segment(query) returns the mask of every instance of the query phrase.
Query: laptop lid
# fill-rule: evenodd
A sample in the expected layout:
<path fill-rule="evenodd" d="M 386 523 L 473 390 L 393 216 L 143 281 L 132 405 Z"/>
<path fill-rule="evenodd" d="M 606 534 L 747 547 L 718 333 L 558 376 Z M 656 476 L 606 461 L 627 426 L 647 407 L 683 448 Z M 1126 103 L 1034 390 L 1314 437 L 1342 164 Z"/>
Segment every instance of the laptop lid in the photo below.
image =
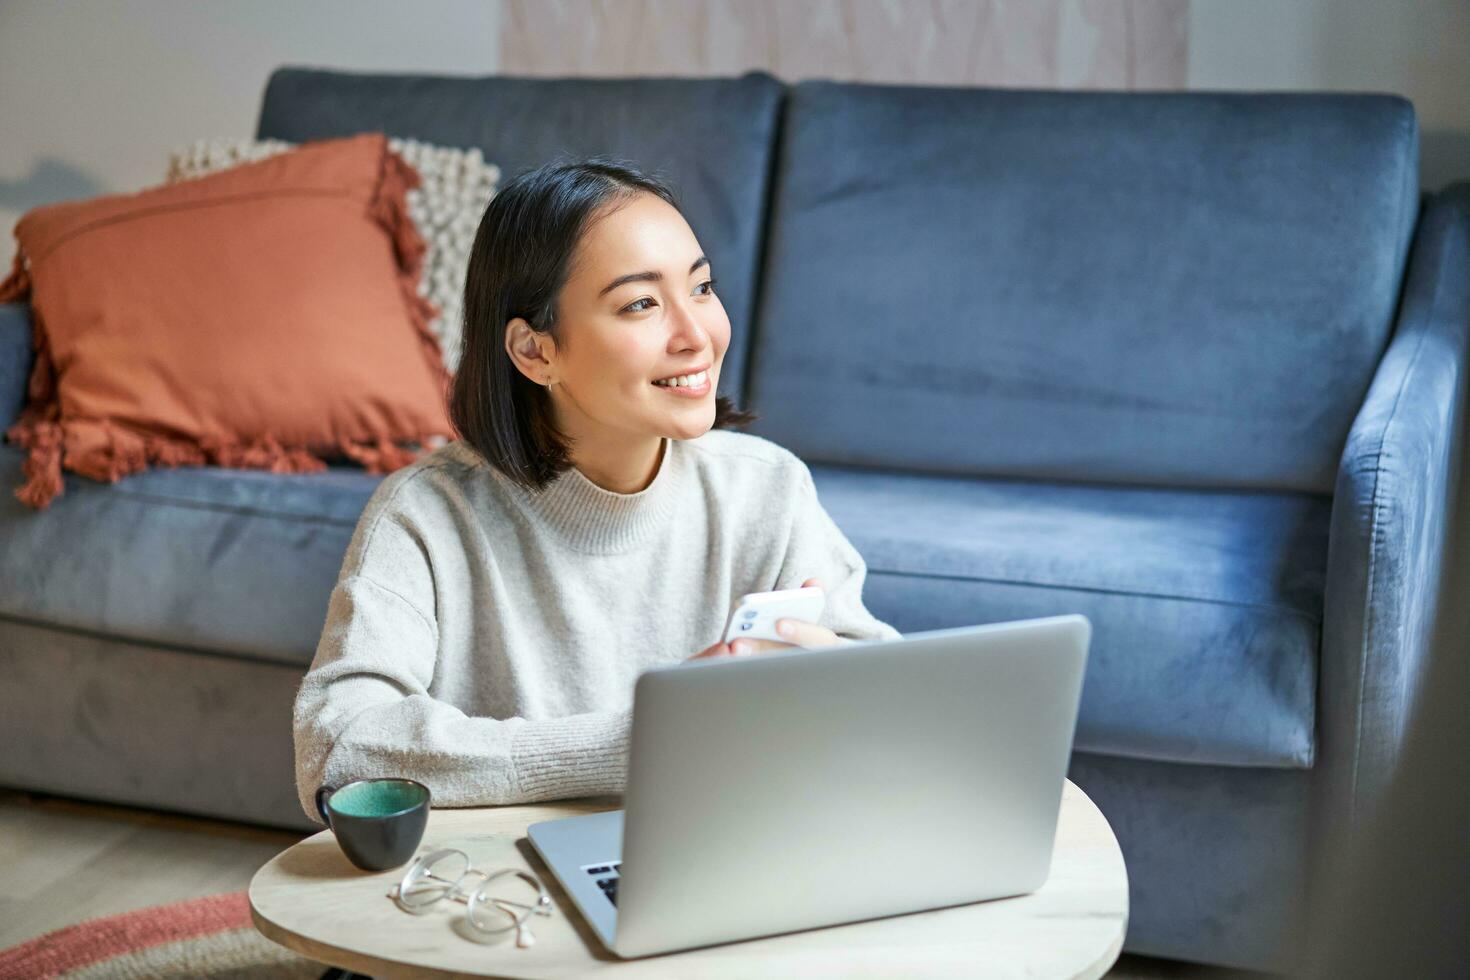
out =
<path fill-rule="evenodd" d="M 636 682 L 614 952 L 636 956 L 1023 893 L 1039 888 L 1047 876 L 1091 633 L 1088 619 L 1074 615 L 909 634 L 901 640 L 769 653 L 739 660 L 701 660 L 645 671 Z"/>

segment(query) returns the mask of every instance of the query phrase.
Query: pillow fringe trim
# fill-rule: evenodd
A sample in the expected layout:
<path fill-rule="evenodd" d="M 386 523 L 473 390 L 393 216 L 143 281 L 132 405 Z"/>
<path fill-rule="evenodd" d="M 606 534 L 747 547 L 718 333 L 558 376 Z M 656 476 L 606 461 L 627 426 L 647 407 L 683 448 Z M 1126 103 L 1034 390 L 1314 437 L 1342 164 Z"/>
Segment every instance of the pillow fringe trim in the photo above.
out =
<path fill-rule="evenodd" d="M 328 461 L 306 446 L 283 444 L 270 433 L 249 440 L 207 435 L 197 439 L 134 432 L 110 420 L 97 421 L 107 437 L 106 445 L 91 453 L 66 452 L 64 442 L 64 423 L 53 420 L 31 419 L 18 422 L 7 431 L 7 436 L 30 451 L 22 466 L 26 481 L 13 496 L 34 509 L 43 510 L 64 491 L 63 468 L 98 481 L 112 483 L 151 466 L 208 466 L 269 471 L 282 474 L 322 472 L 328 468 Z M 437 433 L 421 434 L 416 449 L 405 448 L 387 439 L 342 441 L 339 450 L 375 475 L 385 475 L 418 460 Z"/>

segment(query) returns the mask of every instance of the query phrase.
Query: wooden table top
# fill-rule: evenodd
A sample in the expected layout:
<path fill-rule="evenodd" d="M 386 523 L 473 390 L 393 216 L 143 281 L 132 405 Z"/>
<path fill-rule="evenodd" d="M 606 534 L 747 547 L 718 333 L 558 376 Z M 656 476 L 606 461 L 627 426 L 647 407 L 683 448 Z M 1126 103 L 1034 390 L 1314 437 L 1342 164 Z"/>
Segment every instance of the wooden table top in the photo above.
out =
<path fill-rule="evenodd" d="M 476 868 L 524 867 L 537 873 L 557 906 L 551 917 L 532 917 L 535 946 L 517 948 L 512 932 L 492 943 L 481 942 L 464 920 L 465 905 L 446 901 L 419 916 L 402 911 L 388 895 L 407 867 L 369 874 L 350 865 L 328 829 L 296 844 L 269 861 L 255 875 L 248 890 L 253 919 L 261 934 L 310 958 L 384 980 L 392 978 L 629 976 L 669 978 L 934 976 L 1095 978 L 1104 975 L 1120 953 L 1128 916 L 1128 883 L 1122 854 L 1105 817 L 1070 780 L 1064 787 L 1051 873 L 1044 887 L 1031 894 L 627 960 L 607 952 L 525 837 L 526 826 L 537 821 L 619 808 L 620 797 L 601 797 L 534 805 L 433 810 L 418 853 L 447 845 L 465 850 Z"/>

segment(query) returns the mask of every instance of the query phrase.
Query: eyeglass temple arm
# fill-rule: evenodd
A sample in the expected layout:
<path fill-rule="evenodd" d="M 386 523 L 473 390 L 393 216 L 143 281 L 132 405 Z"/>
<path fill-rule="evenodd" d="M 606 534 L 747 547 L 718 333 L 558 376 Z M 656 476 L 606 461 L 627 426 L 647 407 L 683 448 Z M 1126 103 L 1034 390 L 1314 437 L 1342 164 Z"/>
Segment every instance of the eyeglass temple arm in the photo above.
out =
<path fill-rule="evenodd" d="M 551 903 L 548 897 L 538 898 L 534 906 L 508 899 L 495 897 L 491 897 L 487 900 L 498 906 L 510 905 L 523 910 L 532 909 L 538 914 L 551 915 Z"/>

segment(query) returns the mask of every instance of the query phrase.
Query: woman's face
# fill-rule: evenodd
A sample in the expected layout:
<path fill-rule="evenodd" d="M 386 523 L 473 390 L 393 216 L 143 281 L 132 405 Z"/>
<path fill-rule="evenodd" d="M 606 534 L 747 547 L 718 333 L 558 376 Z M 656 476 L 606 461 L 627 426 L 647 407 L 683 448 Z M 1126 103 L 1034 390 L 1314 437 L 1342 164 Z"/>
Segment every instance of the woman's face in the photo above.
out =
<path fill-rule="evenodd" d="M 576 443 L 607 442 L 628 445 L 647 437 L 697 438 L 713 426 L 719 372 L 730 337 L 730 321 L 711 284 L 712 270 L 690 226 L 675 208 L 653 194 L 641 193 L 593 219 L 579 244 L 557 307 L 559 345 L 511 322 L 506 342 L 520 368 L 539 383 L 552 378 L 551 396 L 559 429 Z M 705 377 L 682 389 L 657 386 L 655 381 L 703 372 Z M 529 355 L 532 343 L 545 364 Z M 529 356 L 516 357 L 517 348 Z"/>

